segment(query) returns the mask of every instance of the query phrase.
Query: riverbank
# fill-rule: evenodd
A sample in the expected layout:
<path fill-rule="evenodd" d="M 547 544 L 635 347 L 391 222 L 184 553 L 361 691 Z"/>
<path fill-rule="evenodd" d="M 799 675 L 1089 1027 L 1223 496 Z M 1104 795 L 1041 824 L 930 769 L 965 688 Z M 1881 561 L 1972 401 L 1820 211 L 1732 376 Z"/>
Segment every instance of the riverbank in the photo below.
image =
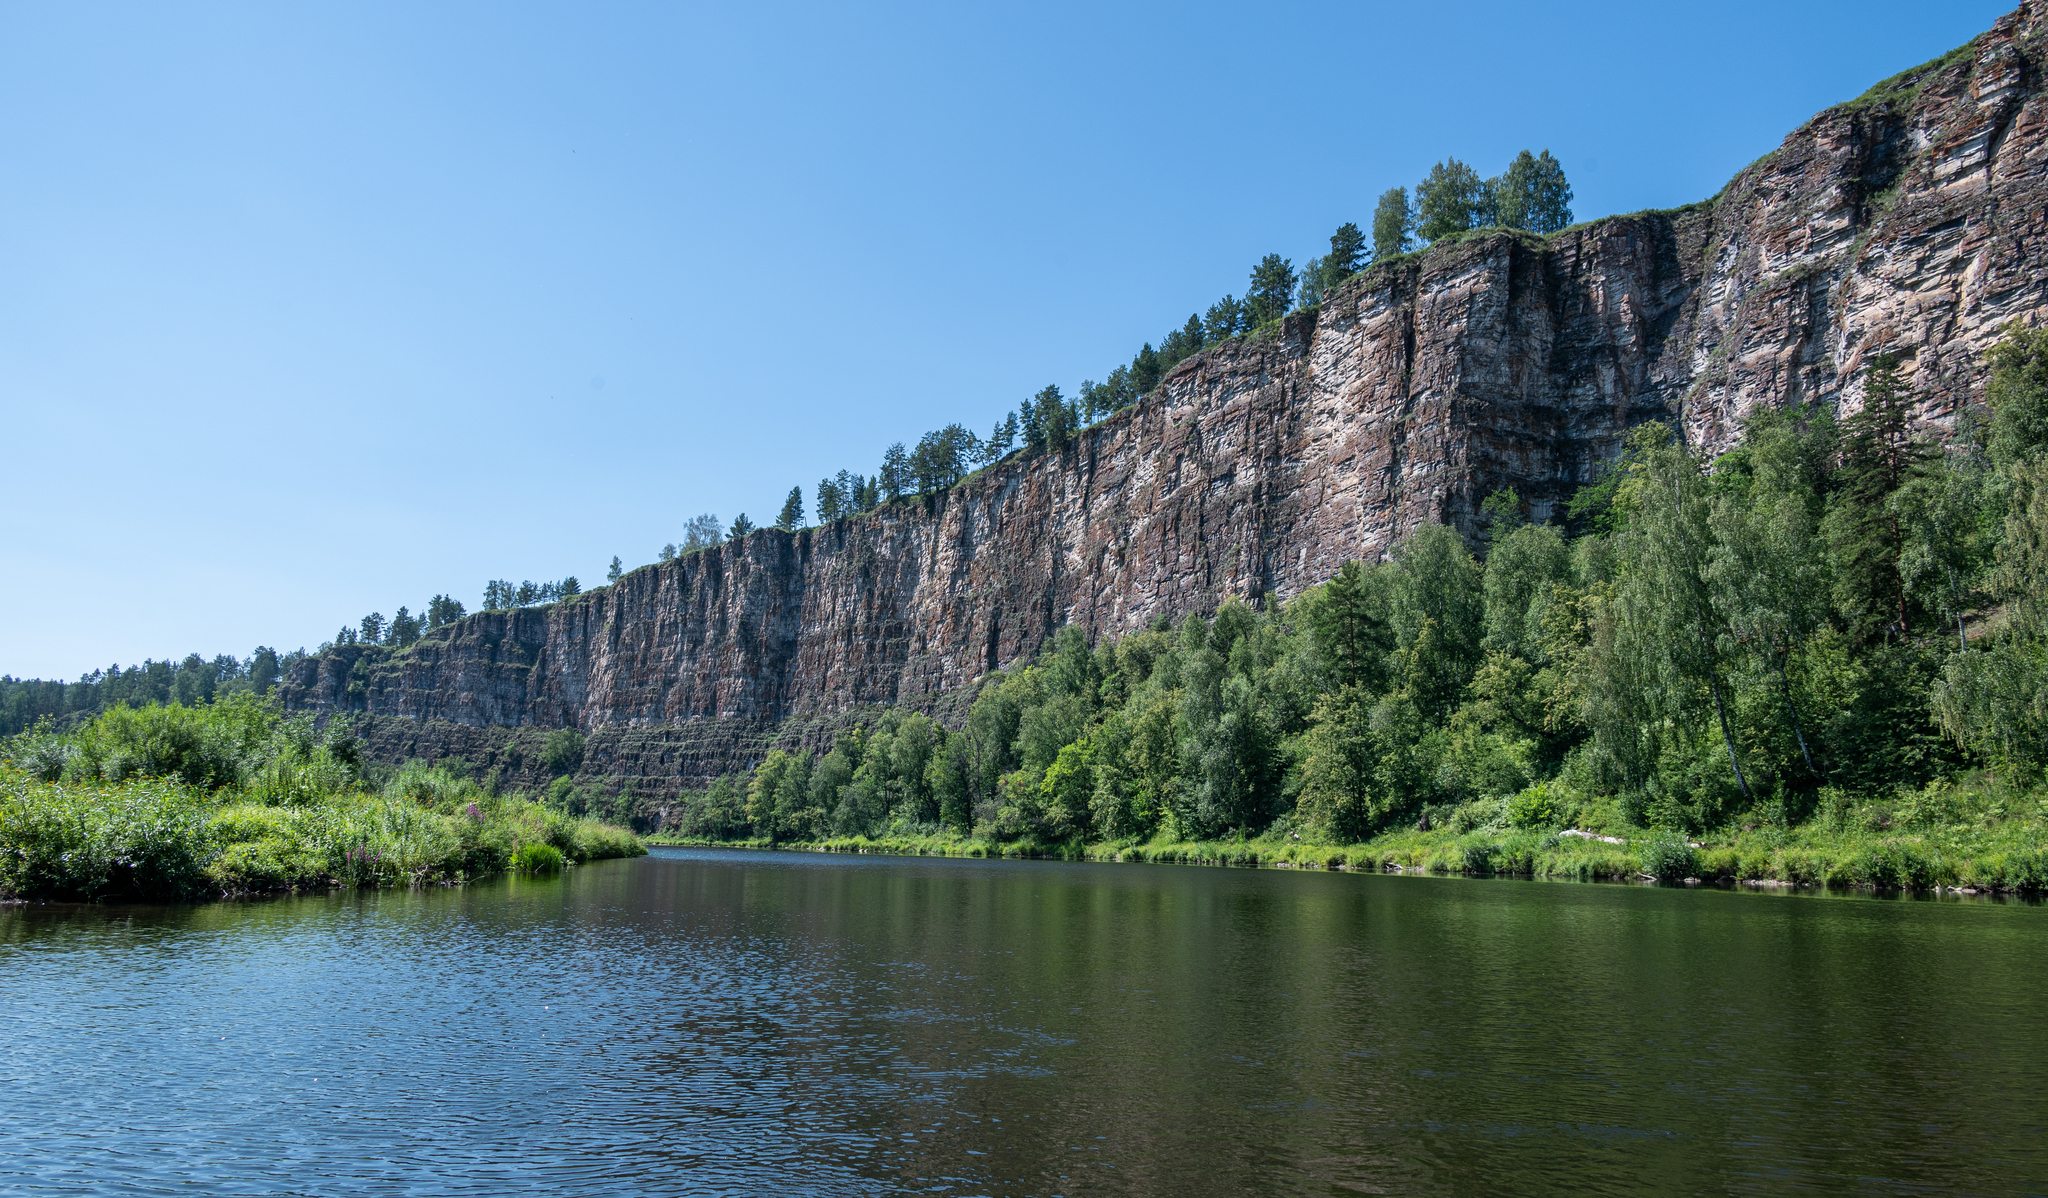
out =
<path fill-rule="evenodd" d="M 271 704 L 238 695 L 219 703 L 192 708 L 170 705 L 112 709 L 76 731 L 60 734 L 46 727 L 0 742 L 0 899 L 157 902 L 343 888 L 453 883 L 510 871 L 539 873 L 594 859 L 645 853 L 633 833 L 589 818 L 575 818 L 519 794 L 494 794 L 457 762 L 409 764 L 372 779 L 343 719 L 316 732 L 309 717 L 283 718 Z"/>
<path fill-rule="evenodd" d="M 175 781 L 156 779 L 117 783 L 50 783 L 13 771 L 0 775 L 0 898 L 71 901 L 170 901 L 339 889 L 460 883 L 509 871 L 543 873 L 594 859 L 639 855 L 646 850 L 630 832 L 592 820 L 572 818 L 518 796 L 492 796 L 445 775 L 415 774 L 406 780 L 446 792 L 439 802 L 401 793 L 343 790 L 291 805 L 267 805 L 237 791 L 205 792 Z"/>
<path fill-rule="evenodd" d="M 1399 830 L 1356 844 L 1326 844 L 1296 838 L 1292 833 L 1241 840 L 1065 843 L 936 835 L 832 838 L 796 843 L 653 836 L 648 844 L 862 853 L 1173 863 L 1482 876 L 1495 875 L 1582 881 L 1636 880 L 1883 889 L 2037 893 L 2048 889 L 2048 832 L 2038 820 L 2021 818 L 1909 828 L 1831 827 L 1749 828 L 1688 839 L 1675 833 L 1632 828 L 1619 835 L 1573 829 Z"/>

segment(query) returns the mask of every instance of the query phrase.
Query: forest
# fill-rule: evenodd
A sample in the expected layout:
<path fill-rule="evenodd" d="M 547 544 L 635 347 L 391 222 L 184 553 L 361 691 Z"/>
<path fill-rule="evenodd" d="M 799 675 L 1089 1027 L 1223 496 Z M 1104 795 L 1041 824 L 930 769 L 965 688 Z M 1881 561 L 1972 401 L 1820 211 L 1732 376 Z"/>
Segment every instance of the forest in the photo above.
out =
<path fill-rule="evenodd" d="M 1477 544 L 1444 524 L 1420 527 L 1379 563 L 1349 563 L 1327 584 L 1262 611 L 1242 603 L 1091 645 L 1080 628 L 1062 629 L 1035 662 L 1000 673 L 977 695 L 959 732 L 910 710 L 887 711 L 816 756 L 781 751 L 693 797 L 678 834 L 705 839 L 820 843 L 838 838 L 970 837 L 989 842 L 1151 844 L 1237 839 L 1345 845 L 1388 834 L 1521 832 L 1552 849 L 1663 830 L 1684 847 L 1678 868 L 1700 868 L 1690 837 L 1832 832 L 1880 839 L 1908 828 L 1963 837 L 1949 857 L 2017 846 L 2028 870 L 2042 870 L 2048 701 L 2048 333 L 2017 327 L 1992 354 L 1988 409 L 1967 411 L 1946 443 L 1915 437 L 1898 359 L 1875 354 L 1863 378 L 1863 406 L 1843 421 L 1819 407 L 1756 411 L 1736 447 L 1710 461 L 1657 423 L 1636 428 L 1610 471 L 1575 497 L 1561 523 L 1530 523 L 1513 491 L 1491 495 Z"/>

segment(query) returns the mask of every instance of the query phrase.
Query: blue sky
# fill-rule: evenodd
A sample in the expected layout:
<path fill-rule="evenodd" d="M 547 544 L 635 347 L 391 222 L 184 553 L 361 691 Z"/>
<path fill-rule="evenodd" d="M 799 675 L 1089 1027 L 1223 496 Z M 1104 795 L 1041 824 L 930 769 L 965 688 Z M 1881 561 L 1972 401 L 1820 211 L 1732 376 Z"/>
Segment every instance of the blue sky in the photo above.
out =
<path fill-rule="evenodd" d="M 1701 200 L 1817 110 L 1971 38 L 2011 5 L 1999 2 L 1502 5 L 657 5 L 389 4 L 0 4 L 0 400 L 9 500 L 0 510 L 0 672 L 67 677 L 114 661 L 316 645 L 341 625 L 446 591 L 473 607 L 487 578 L 601 580 L 613 554 L 642 565 L 697 512 L 771 518 L 789 488 L 846 467 L 871 473 L 886 445 L 958 419 L 981 430 L 1047 381 L 1072 391 L 1227 291 L 1268 251 L 1303 261 L 1346 219 L 1367 225 L 1376 195 L 1454 154 L 1493 174 L 1520 148 L 1552 149 L 1570 174 L 1580 219 Z"/>

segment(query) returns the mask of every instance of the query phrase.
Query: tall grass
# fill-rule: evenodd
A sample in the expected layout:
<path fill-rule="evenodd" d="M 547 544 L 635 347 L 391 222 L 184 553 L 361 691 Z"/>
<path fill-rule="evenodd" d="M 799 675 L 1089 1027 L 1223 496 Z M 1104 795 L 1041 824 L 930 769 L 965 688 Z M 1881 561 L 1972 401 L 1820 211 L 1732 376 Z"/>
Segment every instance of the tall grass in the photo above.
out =
<path fill-rule="evenodd" d="M 468 778 L 414 761 L 399 770 L 380 791 L 364 788 L 345 729 L 316 736 L 309 721 L 283 719 L 261 704 L 243 699 L 202 708 L 114 709 L 68 738 L 42 731 L 13 739 L 0 766 L 0 896 L 38 899 L 168 901 L 216 895 L 457 882 L 517 868 L 545 873 L 563 864 L 645 852 L 631 832 L 589 819 L 574 818 L 518 795 L 493 795 Z"/>

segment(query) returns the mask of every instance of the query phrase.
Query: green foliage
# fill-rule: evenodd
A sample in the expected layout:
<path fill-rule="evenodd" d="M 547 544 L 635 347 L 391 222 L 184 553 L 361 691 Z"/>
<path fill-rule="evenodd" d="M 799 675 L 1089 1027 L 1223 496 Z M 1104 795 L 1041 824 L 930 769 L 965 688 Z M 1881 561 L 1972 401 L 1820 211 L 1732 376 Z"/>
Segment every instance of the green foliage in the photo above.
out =
<path fill-rule="evenodd" d="M 1366 266 L 1369 257 L 1365 234 L 1355 223 L 1345 222 L 1330 237 L 1330 252 L 1320 259 L 1320 289 L 1326 293 Z"/>
<path fill-rule="evenodd" d="M 1415 194 L 1416 232 L 1426 241 L 1436 241 L 1450 234 L 1493 223 L 1488 219 L 1492 201 L 1485 183 L 1473 168 L 1453 157 L 1435 164 L 1426 178 L 1417 186 Z"/>
<path fill-rule="evenodd" d="M 1661 881 L 1676 881 L 1695 876 L 1701 867 L 1696 849 L 1680 836 L 1662 836 L 1649 841 L 1640 850 L 1642 872 Z"/>
<path fill-rule="evenodd" d="M 793 486 L 776 520 L 776 527 L 785 531 L 793 531 L 803 526 L 804 510 L 801 488 Z"/>
<path fill-rule="evenodd" d="M 1877 354 L 1865 378 L 1863 407 L 1844 424 L 1839 466 L 1833 479 L 1823 531 L 1829 542 L 1834 568 L 1834 602 L 1851 636 L 1860 641 L 1907 633 L 1912 615 L 1901 562 L 1906 550 L 1906 524 L 1895 498 L 1920 471 L 1932 451 L 1911 436 L 1911 398 L 1900 376 L 1898 358 L 1890 354 Z"/>
<path fill-rule="evenodd" d="M 580 732 L 572 728 L 551 730 L 543 740 L 541 753 L 542 761 L 548 773 L 556 776 L 575 773 L 580 767 L 585 749 L 585 739 Z"/>
<path fill-rule="evenodd" d="M 66 737 L 44 729 L 10 741 L 0 773 L 0 895 L 42 899 L 162 901 L 228 894 L 453 881 L 499 872 L 522 860 L 583 861 L 644 851 L 630 833 L 547 809 L 521 797 L 493 795 L 460 772 L 415 761 L 398 768 L 380 790 L 365 789 L 345 726 L 316 733 L 308 719 L 284 719 L 266 706 L 245 698 L 197 709 L 166 707 L 115 710 Z"/>
<path fill-rule="evenodd" d="M 1508 228 L 1524 229 L 1541 234 L 1552 233 L 1571 225 L 1573 216 L 1570 204 L 1573 194 L 1561 166 L 1546 148 L 1539 156 L 1533 156 L 1525 149 L 1518 154 L 1500 180 L 1496 196 L 1498 225 Z"/>
<path fill-rule="evenodd" d="M 510 866 L 515 872 L 531 875 L 546 875 L 560 872 L 566 861 L 560 849 L 549 843 L 530 843 L 520 847 L 511 859 Z"/>
<path fill-rule="evenodd" d="M 1405 187 L 1395 187 L 1384 192 L 1376 204 L 1373 223 L 1373 255 L 1375 262 L 1408 253 L 1413 247 L 1416 218 Z"/>
<path fill-rule="evenodd" d="M 1640 427 L 1574 502 L 1572 525 L 1531 524 L 1519 495 L 1505 490 L 1483 501 L 1484 562 L 1450 526 L 1423 525 L 1374 564 L 1353 561 L 1284 606 L 1227 601 L 1214 612 L 1091 644 L 1079 628 L 1061 628 L 1035 660 L 990 676 L 955 731 L 901 710 L 842 733 L 824 756 L 773 752 L 750 777 L 743 819 L 691 817 L 734 838 L 1065 854 L 1109 852 L 1146 859 L 1335 861 L 1578 877 L 1774 877 L 1887 886 L 1966 876 L 2031 886 L 2045 809 L 2026 795 L 2048 757 L 2048 451 L 2010 431 L 1996 466 L 1968 431 L 1933 465 L 1897 415 L 1910 407 L 1895 363 L 1876 363 L 1868 415 L 1842 426 L 1809 407 L 1753 413 L 1738 447 L 1710 462 L 1655 425 Z M 1862 608 L 1835 602 L 1845 573 L 1869 578 L 1862 541 L 1841 535 L 1843 494 L 1879 495 L 1879 516 L 1895 519 L 1905 611 L 1883 636 L 1858 635 Z M 1949 848 L 1864 843 L 1864 834 L 1960 818 L 1951 788 L 1982 764 L 1996 768 L 2024 809 L 1979 809 L 1969 843 Z M 2034 341 L 2000 353 L 1994 389 L 2007 412 L 2026 410 Z M 1752 857 L 1689 856 L 1684 836 L 1742 844 L 1761 827 L 1782 839 Z M 1992 630 L 1965 638 L 1954 625 L 1984 613 L 1997 603 Z M 1314 847 L 1371 838 L 1374 853 Z M 1621 846 L 1566 835 L 1582 831 L 1620 838 Z"/>
<path fill-rule="evenodd" d="M 1266 254 L 1252 270 L 1244 303 L 1254 325 L 1281 318 L 1291 306 L 1296 286 L 1296 276 L 1290 261 L 1277 254 Z"/>
<path fill-rule="evenodd" d="M 1987 355 L 1991 373 L 1986 396 L 1994 414 L 1987 446 L 1992 465 L 2007 470 L 2048 448 L 2048 329 L 2036 329 L 2016 324 L 2007 328 L 2005 338 Z"/>

